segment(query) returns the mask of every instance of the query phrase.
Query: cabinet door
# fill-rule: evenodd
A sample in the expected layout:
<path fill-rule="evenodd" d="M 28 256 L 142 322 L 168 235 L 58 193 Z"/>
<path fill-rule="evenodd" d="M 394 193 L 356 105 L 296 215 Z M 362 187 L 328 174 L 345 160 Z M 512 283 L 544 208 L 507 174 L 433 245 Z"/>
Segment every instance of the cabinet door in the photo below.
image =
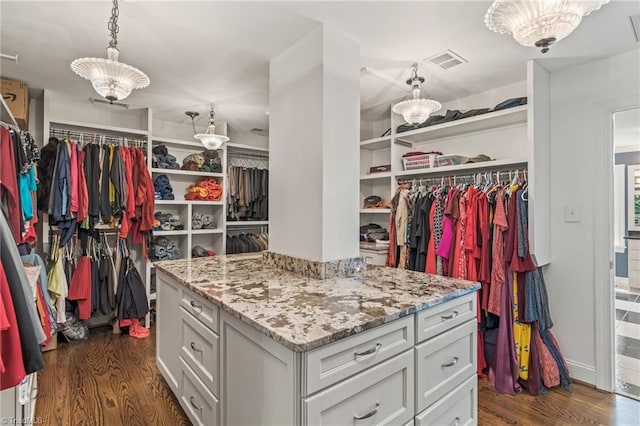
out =
<path fill-rule="evenodd" d="M 180 343 L 182 341 L 181 332 L 180 310 L 181 292 L 181 286 L 176 283 L 170 278 L 158 270 L 157 277 L 157 298 L 156 305 L 157 309 L 156 320 L 156 363 L 163 376 L 168 383 L 175 394 L 179 395 L 179 379 L 181 367 L 179 359 Z"/>

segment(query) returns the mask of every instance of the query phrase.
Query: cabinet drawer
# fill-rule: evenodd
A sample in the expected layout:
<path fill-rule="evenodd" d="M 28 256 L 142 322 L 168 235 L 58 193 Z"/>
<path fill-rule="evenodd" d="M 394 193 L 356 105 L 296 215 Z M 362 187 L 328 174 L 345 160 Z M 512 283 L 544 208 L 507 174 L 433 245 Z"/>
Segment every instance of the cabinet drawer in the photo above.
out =
<path fill-rule="evenodd" d="M 309 395 L 368 368 L 408 349 L 414 345 L 414 322 L 413 315 L 375 328 L 305 354 L 306 370 L 306 391 L 305 395 Z"/>
<path fill-rule="evenodd" d="M 189 290 L 185 288 L 181 302 L 181 304 L 187 311 L 191 313 L 206 326 L 213 331 L 218 332 L 218 322 L 219 312 L 218 307 L 211 302 Z"/>
<path fill-rule="evenodd" d="M 403 424 L 411 420 L 414 414 L 414 362 L 413 351 L 409 350 L 366 371 L 319 393 L 303 401 L 303 425 L 362 425 Z"/>
<path fill-rule="evenodd" d="M 423 410 L 468 379 L 476 374 L 477 364 L 476 356 L 477 348 L 477 340 L 475 330 L 477 326 L 476 321 L 470 321 L 416 347 L 417 382 L 416 389 L 416 404 L 418 412 Z"/>
<path fill-rule="evenodd" d="M 640 248 L 636 248 L 638 249 L 630 249 L 628 250 L 628 254 L 629 260 L 640 260 Z"/>
<path fill-rule="evenodd" d="M 184 360 L 193 370 L 207 387 L 214 395 L 218 395 L 219 378 L 218 371 L 218 351 L 219 339 L 217 335 L 204 326 L 193 316 L 183 308 L 181 308 L 182 323 L 181 326 L 181 340 L 180 355 Z"/>
<path fill-rule="evenodd" d="M 466 381 L 448 395 L 437 402 L 415 418 L 415 426 L 423 426 L 454 425 L 458 426 L 473 425 L 477 425 L 477 377 L 473 376 Z"/>
<path fill-rule="evenodd" d="M 360 249 L 360 256 L 364 258 L 367 264 L 385 266 L 387 258 L 387 252 L 385 252 L 370 250 Z"/>
<path fill-rule="evenodd" d="M 218 401 L 205 387 L 188 365 L 180 357 L 181 365 L 180 386 L 181 392 L 180 399 L 180 403 L 194 425 L 203 426 L 214 426 L 218 425 Z"/>
<path fill-rule="evenodd" d="M 416 342 L 420 342 L 429 339 L 471 319 L 476 317 L 476 292 L 472 293 L 441 304 L 420 312 L 416 316 Z"/>

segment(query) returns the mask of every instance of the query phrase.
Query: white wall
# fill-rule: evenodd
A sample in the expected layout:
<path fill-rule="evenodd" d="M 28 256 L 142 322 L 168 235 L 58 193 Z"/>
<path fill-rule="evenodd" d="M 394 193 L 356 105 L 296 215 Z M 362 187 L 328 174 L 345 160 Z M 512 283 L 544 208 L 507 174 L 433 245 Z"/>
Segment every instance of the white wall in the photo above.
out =
<path fill-rule="evenodd" d="M 603 315 L 608 309 L 600 308 L 611 304 L 609 287 L 612 228 L 609 224 L 611 201 L 612 147 L 610 143 L 612 128 L 610 117 L 613 110 L 640 103 L 640 49 L 551 73 L 551 236 L 552 260 L 545 273 L 554 323 L 554 330 L 571 368 L 573 377 L 606 388 L 606 384 L 597 379 L 597 364 L 603 375 L 611 362 L 596 357 L 597 345 L 605 350 L 611 339 L 596 340 L 597 327 L 601 336 L 611 329 L 613 311 Z M 579 223 L 565 223 L 564 218 L 565 205 L 579 208 L 581 219 Z"/>

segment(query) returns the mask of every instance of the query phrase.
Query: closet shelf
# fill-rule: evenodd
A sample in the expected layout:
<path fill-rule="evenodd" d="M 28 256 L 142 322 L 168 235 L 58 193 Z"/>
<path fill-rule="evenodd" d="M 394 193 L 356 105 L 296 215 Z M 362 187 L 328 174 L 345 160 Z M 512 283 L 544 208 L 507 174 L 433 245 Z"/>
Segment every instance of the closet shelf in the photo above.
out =
<path fill-rule="evenodd" d="M 188 235 L 188 231 L 186 230 L 174 230 L 172 231 L 154 231 L 153 234 L 154 237 L 161 236 L 184 236 Z"/>
<path fill-rule="evenodd" d="M 387 179 L 391 177 L 391 172 L 381 172 L 379 173 L 374 173 L 366 175 L 361 175 L 360 180 L 370 180 Z"/>
<path fill-rule="evenodd" d="M 417 143 L 425 142 L 471 133 L 498 129 L 504 127 L 520 124 L 525 124 L 527 120 L 527 105 L 484 114 L 472 117 L 444 123 L 409 131 L 395 134 L 395 140 Z"/>
<path fill-rule="evenodd" d="M 266 226 L 270 223 L 267 221 L 227 221 L 226 223 L 227 227 L 232 227 L 239 226 L 237 227 L 245 226 L 249 227 L 250 226 Z"/>
<path fill-rule="evenodd" d="M 151 140 L 154 145 L 161 144 L 172 145 L 176 147 L 183 147 L 198 148 L 202 151 L 206 150 L 200 141 L 196 140 L 186 140 L 171 138 L 151 136 Z"/>
<path fill-rule="evenodd" d="M 390 148 L 391 136 L 383 136 L 385 137 L 380 137 L 362 141 L 360 143 L 360 148 L 368 150 L 377 150 L 386 148 Z"/>
<path fill-rule="evenodd" d="M 225 176 L 221 173 L 216 173 L 196 171 L 184 170 L 174 169 L 152 168 L 151 172 L 156 174 L 177 175 L 189 176 L 204 177 L 210 177 L 221 178 Z"/>
<path fill-rule="evenodd" d="M 2 121 L 8 124 L 14 125 L 19 127 L 17 122 L 11 111 L 5 101 L 0 96 L 0 121 Z"/>
<path fill-rule="evenodd" d="M 51 120 L 49 123 L 50 127 L 60 129 L 73 131 L 74 130 L 82 130 L 92 132 L 108 131 L 112 135 L 124 137 L 138 137 L 143 136 L 147 137 L 149 132 L 145 130 L 98 124 L 64 120 Z"/>
<path fill-rule="evenodd" d="M 268 153 L 270 148 L 266 147 L 262 147 L 250 145 L 227 142 L 226 145 L 228 151 L 236 151 L 251 152 Z"/>
<path fill-rule="evenodd" d="M 519 167 L 527 167 L 527 160 L 519 160 L 510 159 L 506 160 L 496 160 L 484 162 L 439 167 L 418 169 L 398 172 L 393 175 L 397 178 L 409 177 L 449 175 L 460 172 L 462 173 L 466 171 L 488 171 L 510 167 L 518 168 Z"/>
<path fill-rule="evenodd" d="M 225 202 L 221 201 L 196 201 L 180 199 L 174 200 L 155 200 L 155 205 L 185 205 L 189 204 L 196 205 L 204 205 L 223 206 Z"/>
<path fill-rule="evenodd" d="M 224 230 L 219 228 L 214 228 L 216 229 L 205 229 L 193 230 L 192 229 L 191 234 L 196 235 L 201 235 L 216 234 L 220 234 L 224 232 Z"/>
<path fill-rule="evenodd" d="M 391 211 L 391 209 L 361 209 L 360 212 L 362 214 L 389 214 Z"/>

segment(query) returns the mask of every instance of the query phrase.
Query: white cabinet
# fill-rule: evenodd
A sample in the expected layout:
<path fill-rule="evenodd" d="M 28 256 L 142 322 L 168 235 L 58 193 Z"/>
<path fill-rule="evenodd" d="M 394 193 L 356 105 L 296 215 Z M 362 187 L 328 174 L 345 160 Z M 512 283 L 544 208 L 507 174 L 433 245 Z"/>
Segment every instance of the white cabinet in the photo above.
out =
<path fill-rule="evenodd" d="M 629 286 L 636 287 L 640 287 L 640 240 L 636 239 L 627 239 L 628 249 L 628 278 Z"/>
<path fill-rule="evenodd" d="M 406 425 L 473 424 L 477 422 L 476 334 L 476 294 L 469 294 L 307 352 L 294 352 L 191 290 L 180 285 L 158 270 L 158 301 L 157 364 L 192 422 L 198 425 L 242 426 L 247 425 Z"/>
<path fill-rule="evenodd" d="M 180 301 L 182 297 L 183 287 L 171 279 L 162 275 L 162 280 L 158 274 L 157 288 L 156 347 L 156 362 L 157 366 L 174 393 L 178 394 L 179 388 L 180 363 L 178 358 L 180 347 L 177 343 L 176 339 L 180 334 L 181 325 L 180 318 Z"/>

